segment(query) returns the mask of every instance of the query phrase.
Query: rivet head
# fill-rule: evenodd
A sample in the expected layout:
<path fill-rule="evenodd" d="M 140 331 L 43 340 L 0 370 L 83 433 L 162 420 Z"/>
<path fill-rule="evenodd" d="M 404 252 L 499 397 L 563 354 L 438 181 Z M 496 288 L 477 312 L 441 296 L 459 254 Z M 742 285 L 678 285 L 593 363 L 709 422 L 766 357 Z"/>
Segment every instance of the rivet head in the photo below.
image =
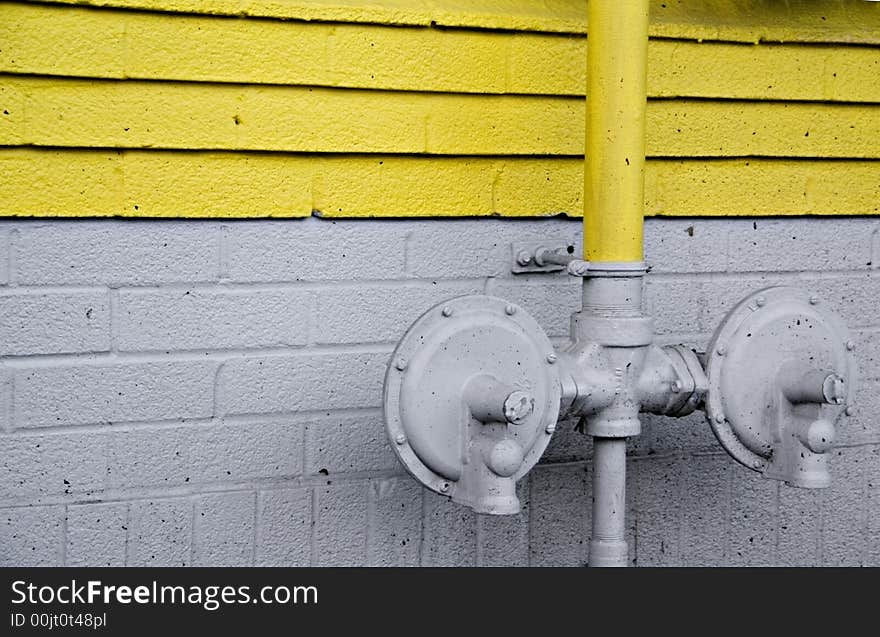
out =
<path fill-rule="evenodd" d="M 549 364 L 552 364 L 556 363 L 557 359 L 557 355 L 554 353 L 552 353 L 547 355 L 546 359 Z"/>
<path fill-rule="evenodd" d="M 763 464 L 763 462 L 759 460 L 755 460 L 752 464 L 753 469 L 758 469 L 762 468 Z"/>
<path fill-rule="evenodd" d="M 714 418 L 715 422 L 719 424 L 724 423 L 725 419 L 725 416 L 720 413 L 714 416 Z"/>
<path fill-rule="evenodd" d="M 856 346 L 854 341 L 850 340 L 846 341 L 845 346 L 848 351 L 852 351 L 854 350 Z"/>
<path fill-rule="evenodd" d="M 815 305 L 819 303 L 819 299 L 818 297 L 814 295 L 815 296 L 810 296 L 809 301 L 810 304 Z"/>
<path fill-rule="evenodd" d="M 756 298 L 756 303 L 759 307 L 763 307 L 766 303 L 766 298 L 762 296 L 760 296 Z"/>
<path fill-rule="evenodd" d="M 449 483 L 447 482 L 442 482 L 440 486 L 440 491 L 444 493 L 448 492 L 450 487 Z"/>
<path fill-rule="evenodd" d="M 716 353 L 720 356 L 724 356 L 727 352 L 727 347 L 723 344 L 719 344 L 716 349 Z"/>
<path fill-rule="evenodd" d="M 505 307 L 505 311 L 507 315 L 514 315 L 516 311 L 516 306 L 512 305 L 513 304 L 509 304 Z"/>
<path fill-rule="evenodd" d="M 453 314 L 453 310 L 452 308 L 448 306 L 444 306 L 442 309 L 442 315 L 445 317 L 449 317 Z"/>
<path fill-rule="evenodd" d="M 398 358 L 395 363 L 395 366 L 397 370 L 402 371 L 406 368 L 407 364 L 406 360 L 402 358 Z"/>
<path fill-rule="evenodd" d="M 403 434 L 398 434 L 395 439 L 395 441 L 398 445 L 402 445 L 405 444 L 406 440 L 406 436 Z"/>
<path fill-rule="evenodd" d="M 554 433 L 556 428 L 556 424 L 555 423 L 551 423 L 546 426 L 545 431 L 548 434 L 552 434 Z"/>
<path fill-rule="evenodd" d="M 855 408 L 852 406 L 847 406 L 845 409 L 845 414 L 848 416 L 853 416 L 855 413 Z"/>
<path fill-rule="evenodd" d="M 680 380 L 674 380 L 671 384 L 671 391 L 674 393 L 678 393 L 682 390 L 683 386 Z"/>

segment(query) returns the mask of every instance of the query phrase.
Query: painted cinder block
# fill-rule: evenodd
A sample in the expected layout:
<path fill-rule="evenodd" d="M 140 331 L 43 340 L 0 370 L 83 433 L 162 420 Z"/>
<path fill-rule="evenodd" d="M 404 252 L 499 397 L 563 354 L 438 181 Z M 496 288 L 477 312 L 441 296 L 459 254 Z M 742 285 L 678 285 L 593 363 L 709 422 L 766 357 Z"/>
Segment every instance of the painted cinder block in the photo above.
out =
<path fill-rule="evenodd" d="M 262 491 L 258 493 L 257 508 L 257 523 L 255 561 L 255 566 L 308 566 L 311 562 L 311 550 L 313 527 L 313 490 L 306 488 L 282 488 Z"/>
<path fill-rule="evenodd" d="M 402 477 L 384 478 L 377 478 L 370 481 L 370 511 L 367 544 L 367 566 L 419 566 L 422 547 L 422 498 L 432 496 L 421 485 L 407 475 Z"/>
<path fill-rule="evenodd" d="M 469 508 L 453 503 L 450 499 L 431 492 L 424 492 L 422 566 L 448 567 L 475 566 L 477 562 L 477 515 Z"/>
<path fill-rule="evenodd" d="M 213 414 L 215 362 L 207 360 L 188 360 L 184 361 L 140 362 L 26 368 L 17 370 L 15 381 L 15 427 L 40 427 L 209 417 Z"/>
<path fill-rule="evenodd" d="M 0 356 L 16 356 L 67 353 L 102 352 L 110 350 L 110 310 L 109 295 L 105 289 L 85 292 L 43 292 L 39 291 L 17 292 L 0 292 Z"/>
<path fill-rule="evenodd" d="M 75 505 L 67 507 L 66 566 L 124 566 L 126 562 L 127 535 L 129 531 L 129 503 L 113 503 Z"/>
<path fill-rule="evenodd" d="M 253 564 L 254 550 L 254 529 L 256 493 L 245 491 L 205 495 L 195 499 L 192 554 L 193 566 L 249 566 Z"/>
<path fill-rule="evenodd" d="M 194 514 L 193 500 L 186 498 L 170 498 L 168 499 L 134 500 L 129 505 L 128 531 L 127 538 L 128 545 L 127 566 L 186 566 L 191 564 Z"/>
<path fill-rule="evenodd" d="M 392 450 L 386 434 L 384 421 L 381 412 L 372 410 L 354 415 L 320 415 L 309 419 L 305 426 L 306 465 L 305 472 L 311 474 L 344 473 L 374 471 L 402 471 L 403 467 Z"/>
<path fill-rule="evenodd" d="M 4 547 L 0 554 L 0 566 L 62 566 L 65 540 L 63 531 L 64 527 L 64 506 L 28 506 L 0 509 L 0 547 Z"/>
<path fill-rule="evenodd" d="M 688 470 L 680 455 L 667 456 L 650 456 L 635 458 L 629 463 L 629 470 L 633 472 L 638 500 L 635 506 L 637 554 L 639 566 L 677 566 L 682 564 L 680 540 L 681 536 L 682 501 L 681 496 L 682 470 Z"/>
<path fill-rule="evenodd" d="M 681 478 L 682 482 L 678 505 L 681 511 L 681 537 L 686 539 L 680 545 L 680 564 L 690 566 L 719 566 L 726 563 L 728 548 L 728 530 L 730 515 L 730 494 L 729 487 L 731 463 L 726 454 L 707 454 L 693 453 L 682 458 Z"/>
<path fill-rule="evenodd" d="M 450 283 L 431 281 L 423 281 L 418 284 L 394 285 L 362 285 L 354 287 L 325 288 L 317 292 L 317 307 L 315 317 L 315 342 L 319 344 L 397 342 L 404 334 L 406 329 L 428 309 L 441 302 L 457 296 L 483 293 L 485 285 L 482 281 L 465 281 Z"/>
<path fill-rule="evenodd" d="M 530 527 L 530 566 L 583 566 L 587 559 L 591 510 L 590 463 L 566 465 L 559 467 L 537 467 L 529 476 L 530 490 L 529 505 Z"/>
<path fill-rule="evenodd" d="M 312 293 L 294 289 L 248 290 L 223 291 L 194 287 L 166 290 L 124 290 L 119 292 L 115 329 L 115 344 L 120 351 L 220 350 L 242 348 L 284 348 L 302 346 L 308 341 L 309 319 L 312 301 Z"/>
<path fill-rule="evenodd" d="M 368 485 L 364 480 L 351 483 L 334 483 L 329 479 L 324 485 L 315 487 L 315 495 L 314 564 L 320 566 L 336 565 L 361 566 L 366 563 L 366 531 L 368 523 Z"/>
<path fill-rule="evenodd" d="M 217 268 L 219 245 L 218 224 L 202 222 L 143 220 L 121 223 L 113 221 L 74 222 L 61 220 L 46 222 L 21 221 L 16 224 L 16 280 L 19 285 L 103 285 L 110 287 L 129 285 L 156 285 L 180 282 L 194 283 L 218 280 Z"/>
<path fill-rule="evenodd" d="M 218 414 L 245 414 L 339 409 L 361 407 L 378 407 L 381 403 L 381 388 L 390 351 L 363 353 L 329 353 L 288 356 L 270 356 L 235 359 L 226 362 L 220 371 L 218 379 L 219 394 Z"/>

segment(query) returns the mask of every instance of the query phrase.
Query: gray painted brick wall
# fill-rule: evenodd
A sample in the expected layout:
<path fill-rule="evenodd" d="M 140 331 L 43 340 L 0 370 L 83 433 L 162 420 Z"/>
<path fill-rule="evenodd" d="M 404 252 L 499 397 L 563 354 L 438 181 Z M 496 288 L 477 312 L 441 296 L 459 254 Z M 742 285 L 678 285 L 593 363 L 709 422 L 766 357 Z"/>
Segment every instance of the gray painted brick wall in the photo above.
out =
<path fill-rule="evenodd" d="M 404 473 L 385 441 L 380 402 L 387 356 L 408 325 L 429 306 L 451 296 L 484 291 L 525 306 L 557 341 L 568 336 L 568 316 L 579 304 L 579 282 L 562 274 L 510 276 L 510 242 L 541 238 L 580 245 L 580 222 L 567 220 L 332 221 L 314 219 L 282 221 L 1 221 L 0 241 L 0 565 L 172 565 L 195 564 L 322 565 L 580 565 L 585 563 L 590 520 L 590 441 L 563 422 L 539 466 L 519 486 L 524 512 L 511 518 L 483 518 L 424 490 Z M 801 491 L 765 481 L 725 456 L 700 414 L 683 419 L 646 418 L 643 435 L 629 441 L 628 506 L 632 562 L 641 565 L 880 564 L 880 230 L 880 220 L 866 218 L 780 219 L 651 219 L 646 226 L 646 252 L 652 267 L 646 298 L 663 342 L 704 346 L 721 316 L 747 292 L 769 284 L 792 283 L 810 288 L 845 317 L 857 338 L 862 377 L 857 414 L 843 423 L 832 463 L 834 485 L 826 491 Z"/>

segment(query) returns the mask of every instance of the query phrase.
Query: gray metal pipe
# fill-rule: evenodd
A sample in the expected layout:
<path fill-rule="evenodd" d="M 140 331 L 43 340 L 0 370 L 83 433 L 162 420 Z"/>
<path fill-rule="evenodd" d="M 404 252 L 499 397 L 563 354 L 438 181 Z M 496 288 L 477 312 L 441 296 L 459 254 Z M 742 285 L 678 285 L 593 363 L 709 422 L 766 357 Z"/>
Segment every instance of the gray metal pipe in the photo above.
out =
<path fill-rule="evenodd" d="M 628 550 L 625 535 L 625 518 L 626 500 L 625 496 L 626 468 L 626 439 L 595 437 L 593 456 L 593 478 L 592 535 L 588 563 L 589 567 L 626 567 L 628 562 Z"/>

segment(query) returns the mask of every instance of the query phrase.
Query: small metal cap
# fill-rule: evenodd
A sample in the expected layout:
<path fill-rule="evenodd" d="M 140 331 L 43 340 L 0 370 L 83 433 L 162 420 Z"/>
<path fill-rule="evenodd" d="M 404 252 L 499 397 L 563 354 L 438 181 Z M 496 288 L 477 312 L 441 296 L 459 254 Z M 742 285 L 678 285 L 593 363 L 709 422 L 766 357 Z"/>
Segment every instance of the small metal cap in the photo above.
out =
<path fill-rule="evenodd" d="M 672 381 L 670 389 L 671 389 L 672 393 L 678 393 L 682 390 L 683 386 L 680 380 L 676 379 L 676 380 Z"/>
<path fill-rule="evenodd" d="M 845 346 L 848 351 L 852 351 L 855 349 L 856 345 L 854 341 L 850 340 L 846 341 Z"/>
<path fill-rule="evenodd" d="M 763 307 L 766 303 L 766 297 L 760 296 L 756 298 L 756 303 L 759 307 Z"/>
<path fill-rule="evenodd" d="M 557 355 L 555 353 L 551 353 L 547 355 L 546 359 L 548 363 L 552 364 L 556 363 L 557 359 Z"/>
<path fill-rule="evenodd" d="M 829 374 L 825 379 L 823 383 L 822 390 L 826 403 L 834 405 L 838 405 L 843 404 L 846 396 L 846 390 L 843 378 L 837 374 Z"/>
<path fill-rule="evenodd" d="M 504 415 L 507 421 L 512 424 L 521 424 L 534 410 L 535 399 L 529 394 L 520 390 L 510 392 L 505 401 L 503 407 Z"/>
<path fill-rule="evenodd" d="M 508 304 L 505 308 L 505 311 L 507 315 L 512 315 L 516 313 L 516 306 L 512 304 Z"/>
<path fill-rule="evenodd" d="M 440 491 L 444 493 L 448 492 L 451 485 L 447 482 L 442 482 L 440 486 Z"/>
<path fill-rule="evenodd" d="M 452 308 L 448 306 L 444 306 L 441 312 L 444 317 L 449 317 L 453 314 L 453 310 Z"/>
<path fill-rule="evenodd" d="M 555 423 L 551 423 L 546 426 L 545 431 L 548 434 L 552 434 L 555 432 L 556 428 L 556 424 Z"/>
<path fill-rule="evenodd" d="M 406 436 L 403 434 L 398 434 L 395 439 L 395 441 L 398 445 L 402 445 L 406 443 Z"/>
<path fill-rule="evenodd" d="M 819 303 L 819 299 L 817 296 L 813 295 L 814 296 L 810 296 L 809 301 L 810 304 L 815 305 Z"/>
<path fill-rule="evenodd" d="M 724 356 L 727 352 L 727 346 L 723 344 L 719 344 L 716 349 L 716 353 L 720 356 Z"/>
<path fill-rule="evenodd" d="M 854 407 L 850 405 L 845 408 L 845 415 L 848 416 L 853 416 L 855 413 L 855 409 Z"/>
<path fill-rule="evenodd" d="M 590 263 L 583 260 L 576 259 L 569 262 L 567 269 L 568 273 L 574 276 L 584 277 L 590 272 Z"/>
<path fill-rule="evenodd" d="M 517 255 L 517 261 L 518 265 L 522 266 L 526 266 L 530 264 L 532 260 L 532 255 L 527 250 L 521 250 Z"/>
<path fill-rule="evenodd" d="M 398 358 L 395 363 L 395 368 L 400 371 L 402 371 L 406 368 L 407 364 L 406 360 L 402 358 Z"/>
<path fill-rule="evenodd" d="M 725 416 L 720 413 L 714 416 L 714 418 L 716 423 L 720 424 L 725 422 Z"/>

